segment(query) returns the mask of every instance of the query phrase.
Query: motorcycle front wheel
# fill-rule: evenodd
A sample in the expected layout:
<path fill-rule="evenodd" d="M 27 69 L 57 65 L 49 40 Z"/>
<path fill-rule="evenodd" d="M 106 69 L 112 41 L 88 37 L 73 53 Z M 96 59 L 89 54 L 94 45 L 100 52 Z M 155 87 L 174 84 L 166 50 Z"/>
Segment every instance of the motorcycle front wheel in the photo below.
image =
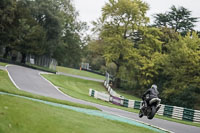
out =
<path fill-rule="evenodd" d="M 141 109 L 140 108 L 139 114 L 139 118 L 142 118 L 143 117 L 143 113 Z"/>

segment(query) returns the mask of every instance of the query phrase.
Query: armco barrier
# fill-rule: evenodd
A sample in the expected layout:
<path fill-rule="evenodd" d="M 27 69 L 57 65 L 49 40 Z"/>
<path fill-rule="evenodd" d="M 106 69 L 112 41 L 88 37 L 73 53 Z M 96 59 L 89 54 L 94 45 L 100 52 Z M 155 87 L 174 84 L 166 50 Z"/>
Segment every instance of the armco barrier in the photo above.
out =
<path fill-rule="evenodd" d="M 111 88 L 109 92 L 110 95 L 115 97 L 124 98 L 122 96 L 118 94 Z"/>
<path fill-rule="evenodd" d="M 200 111 L 199 110 L 195 110 L 194 117 L 194 121 L 196 122 L 200 122 Z"/>
<path fill-rule="evenodd" d="M 189 121 L 193 121 L 194 114 L 194 110 L 190 109 L 184 108 L 183 115 L 182 119 L 185 120 Z"/>
<path fill-rule="evenodd" d="M 89 89 L 89 95 L 93 97 L 94 97 L 95 94 L 95 90 Z"/>
<path fill-rule="evenodd" d="M 134 104 L 134 109 L 140 109 L 141 102 L 139 101 L 135 101 Z"/>
<path fill-rule="evenodd" d="M 112 89 L 109 85 L 108 90 L 108 92 L 109 94 Z"/>
<path fill-rule="evenodd" d="M 157 112 L 158 115 L 163 115 L 164 113 L 164 111 L 165 105 L 161 104 L 161 106 L 159 110 Z"/>
<path fill-rule="evenodd" d="M 97 92 L 95 96 L 98 100 L 99 99 L 109 102 L 110 96 L 110 95 L 103 93 Z"/>
<path fill-rule="evenodd" d="M 173 106 L 166 105 L 165 104 L 164 111 L 163 115 L 168 117 L 172 117 L 173 110 Z"/>
<path fill-rule="evenodd" d="M 92 89 L 89 90 L 89 95 L 97 99 L 100 99 L 104 101 L 108 101 L 109 103 L 110 99 L 110 95 L 96 91 Z"/>
<path fill-rule="evenodd" d="M 107 83 L 105 82 L 107 81 L 104 81 L 104 85 L 105 87 Z"/>
<path fill-rule="evenodd" d="M 129 100 L 128 104 L 128 108 L 133 108 L 135 103 L 135 100 Z"/>
<path fill-rule="evenodd" d="M 165 105 L 161 104 L 161 108 L 158 110 L 157 114 L 181 120 L 191 121 L 195 122 L 199 122 L 200 124 L 200 112 L 199 110 L 195 110 L 179 107 L 175 106 Z M 91 89 L 90 92 L 90 96 L 92 96 L 96 98 L 101 99 L 105 101 L 109 101 L 113 103 L 114 104 L 130 108 L 139 109 L 140 109 L 141 103 L 141 101 L 137 101 L 128 99 L 126 99 L 122 96 L 116 93 L 110 86 L 106 80 L 104 83 L 104 85 L 107 89 L 107 90 L 110 95 L 98 92 Z"/>
<path fill-rule="evenodd" d="M 109 86 L 109 84 L 107 84 L 106 87 L 107 89 Z"/>
<path fill-rule="evenodd" d="M 123 99 L 123 105 L 124 107 L 128 107 L 129 105 L 129 100 L 127 99 Z"/>
<path fill-rule="evenodd" d="M 181 107 L 174 106 L 172 116 L 172 118 L 178 119 L 182 120 L 183 114 L 183 108 Z"/>
<path fill-rule="evenodd" d="M 121 105 L 122 102 L 120 101 L 122 101 L 120 97 L 111 96 L 111 99 L 110 99 L 112 103 L 117 105 Z"/>

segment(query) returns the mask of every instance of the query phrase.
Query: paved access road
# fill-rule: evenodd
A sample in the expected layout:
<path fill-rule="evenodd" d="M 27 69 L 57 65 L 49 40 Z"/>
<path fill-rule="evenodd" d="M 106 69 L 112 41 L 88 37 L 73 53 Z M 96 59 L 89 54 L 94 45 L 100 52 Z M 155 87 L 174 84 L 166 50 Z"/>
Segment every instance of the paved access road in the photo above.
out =
<path fill-rule="evenodd" d="M 0 66 L 1 71 L 2 70 L 5 70 L 5 67 L 4 66 Z"/>
<path fill-rule="evenodd" d="M 97 79 L 86 77 L 81 76 L 77 75 L 74 75 L 61 72 L 58 72 L 55 74 L 68 76 L 72 77 L 79 78 L 83 79 L 88 80 L 99 82 L 104 82 L 104 80 Z"/>
<path fill-rule="evenodd" d="M 66 95 L 61 92 L 46 80 L 39 75 L 40 71 L 18 66 L 12 65 L 14 66 L 7 66 L 7 69 L 10 75 L 10 76 L 17 86 L 19 88 L 22 90 L 36 94 L 43 95 L 41 96 L 46 96 L 63 100 L 65 100 L 77 103 L 89 105 L 94 106 L 100 109 L 105 112 L 107 112 L 111 114 L 118 115 L 129 118 L 144 122 L 145 123 L 159 127 L 177 133 L 200 133 L 200 128 L 198 127 L 191 126 L 177 123 L 155 118 L 151 120 L 146 119 L 146 117 L 140 118 L 139 119 L 138 114 L 129 112 L 114 108 L 100 105 L 77 99 L 71 97 Z"/>

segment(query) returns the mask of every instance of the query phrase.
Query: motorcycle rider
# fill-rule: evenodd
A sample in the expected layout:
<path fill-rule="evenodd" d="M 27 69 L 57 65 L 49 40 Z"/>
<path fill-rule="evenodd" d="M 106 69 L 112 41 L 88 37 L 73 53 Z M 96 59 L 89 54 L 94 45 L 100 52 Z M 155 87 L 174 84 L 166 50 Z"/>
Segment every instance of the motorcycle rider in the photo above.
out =
<path fill-rule="evenodd" d="M 143 105 L 141 109 L 143 110 L 144 108 L 148 106 L 150 100 L 154 98 L 158 98 L 158 95 L 159 93 L 157 89 L 157 85 L 154 84 L 150 87 L 152 88 L 150 88 L 144 93 L 142 97 L 143 102 L 142 106 Z M 160 104 L 157 108 L 157 111 L 160 107 Z"/>

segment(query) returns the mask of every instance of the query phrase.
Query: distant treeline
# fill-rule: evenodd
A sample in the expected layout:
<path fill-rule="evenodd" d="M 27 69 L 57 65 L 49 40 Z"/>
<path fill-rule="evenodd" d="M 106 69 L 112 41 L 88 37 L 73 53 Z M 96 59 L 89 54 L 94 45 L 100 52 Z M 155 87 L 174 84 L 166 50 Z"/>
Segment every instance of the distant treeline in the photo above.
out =
<path fill-rule="evenodd" d="M 25 64 L 25 60 L 28 55 L 37 56 L 42 56 L 44 55 L 49 57 L 54 58 L 58 61 L 59 65 L 68 65 L 72 67 L 78 66 L 81 61 L 81 48 L 83 44 L 81 33 L 86 27 L 86 23 L 81 22 L 77 20 L 78 13 L 75 9 L 71 1 L 72 0 L 1 0 L 0 3 L 0 51 L 4 51 L 3 58 L 9 58 L 16 61 L 16 56 L 21 55 L 21 62 Z"/>

